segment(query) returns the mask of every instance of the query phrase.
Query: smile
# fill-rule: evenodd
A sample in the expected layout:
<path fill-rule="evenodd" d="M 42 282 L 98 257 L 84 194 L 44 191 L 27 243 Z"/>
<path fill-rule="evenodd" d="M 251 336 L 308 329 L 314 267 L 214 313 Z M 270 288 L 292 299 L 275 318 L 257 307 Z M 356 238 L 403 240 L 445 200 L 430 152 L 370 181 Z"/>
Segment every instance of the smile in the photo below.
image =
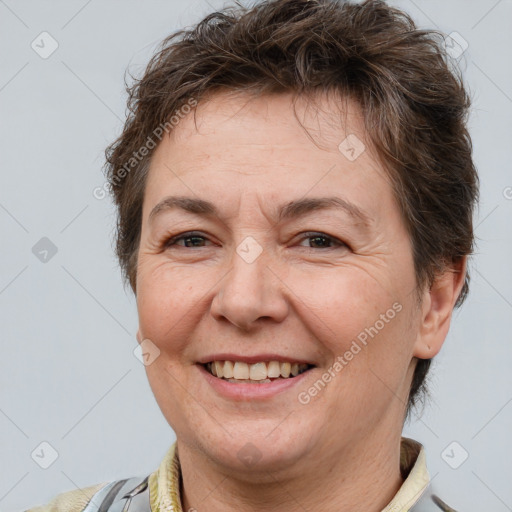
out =
<path fill-rule="evenodd" d="M 218 378 L 233 383 L 263 384 L 279 380 L 292 379 L 314 367 L 310 364 L 302 364 L 289 362 L 271 361 L 264 361 L 251 364 L 240 361 L 220 361 L 216 360 L 204 364 L 205 369 L 212 375 Z"/>

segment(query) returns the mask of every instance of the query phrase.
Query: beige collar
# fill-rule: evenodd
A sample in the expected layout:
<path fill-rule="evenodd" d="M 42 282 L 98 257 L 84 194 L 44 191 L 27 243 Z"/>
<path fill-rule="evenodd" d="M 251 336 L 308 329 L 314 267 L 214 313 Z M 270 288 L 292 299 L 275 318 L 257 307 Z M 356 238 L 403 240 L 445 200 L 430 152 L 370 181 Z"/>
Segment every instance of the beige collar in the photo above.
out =
<path fill-rule="evenodd" d="M 402 437 L 400 449 L 400 468 L 404 482 L 397 493 L 392 500 L 381 512 L 407 512 L 417 502 L 428 485 L 430 478 L 426 465 L 426 461 L 425 450 L 421 444 L 409 438 Z"/>
<path fill-rule="evenodd" d="M 430 479 L 426 464 L 425 451 L 421 444 L 411 439 L 402 437 L 401 444 L 400 465 L 404 482 L 398 492 L 389 504 L 381 512 L 406 512 L 416 503 L 427 486 Z M 151 512 L 183 512 L 181 505 L 180 492 L 180 468 L 178 455 L 175 442 L 173 443 L 164 457 L 158 469 L 149 476 Z"/>

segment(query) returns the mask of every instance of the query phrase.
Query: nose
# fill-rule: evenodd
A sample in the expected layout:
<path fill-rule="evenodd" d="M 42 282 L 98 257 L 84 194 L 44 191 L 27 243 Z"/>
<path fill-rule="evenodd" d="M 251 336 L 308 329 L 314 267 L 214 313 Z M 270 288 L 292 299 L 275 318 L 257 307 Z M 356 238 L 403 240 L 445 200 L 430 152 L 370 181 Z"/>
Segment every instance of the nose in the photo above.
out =
<path fill-rule="evenodd" d="M 253 329 L 264 321 L 282 322 L 288 314 L 289 306 L 286 294 L 286 285 L 280 277 L 277 265 L 273 265 L 269 258 L 262 254 L 252 262 L 247 261 L 235 251 L 229 263 L 229 268 L 220 282 L 211 304 L 211 314 L 218 321 L 228 321 L 240 329 L 246 331 Z"/>

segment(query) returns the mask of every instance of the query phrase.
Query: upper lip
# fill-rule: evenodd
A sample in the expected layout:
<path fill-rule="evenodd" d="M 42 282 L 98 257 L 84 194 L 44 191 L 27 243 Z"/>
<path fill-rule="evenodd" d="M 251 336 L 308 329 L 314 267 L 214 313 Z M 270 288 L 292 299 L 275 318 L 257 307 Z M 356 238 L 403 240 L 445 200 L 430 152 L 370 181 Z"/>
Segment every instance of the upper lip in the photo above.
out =
<path fill-rule="evenodd" d="M 223 361 L 244 362 L 248 364 L 252 364 L 262 362 L 275 361 L 314 365 L 314 363 L 305 359 L 299 359 L 295 357 L 269 353 L 259 354 L 250 356 L 248 355 L 239 355 L 231 353 L 217 353 L 201 357 L 197 362 L 201 364 L 209 363 L 215 361 Z"/>

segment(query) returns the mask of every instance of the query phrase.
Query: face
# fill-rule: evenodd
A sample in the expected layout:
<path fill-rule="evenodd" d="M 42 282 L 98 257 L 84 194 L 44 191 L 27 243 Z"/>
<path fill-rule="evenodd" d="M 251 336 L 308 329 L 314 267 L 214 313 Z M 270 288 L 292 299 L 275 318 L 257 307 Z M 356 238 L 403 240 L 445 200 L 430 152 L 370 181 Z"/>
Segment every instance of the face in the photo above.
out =
<path fill-rule="evenodd" d="M 328 98 L 319 99 L 320 111 L 299 102 L 294 106 L 305 131 L 294 114 L 291 95 L 278 95 L 252 99 L 219 94 L 198 105 L 197 113 L 183 118 L 170 137 L 164 138 L 154 153 L 146 185 L 137 272 L 137 299 L 140 327 L 139 338 L 148 340 L 158 357 L 145 368 L 159 406 L 181 444 L 192 448 L 213 464 L 242 472 L 252 470 L 293 471 L 355 452 L 362 446 L 400 432 L 412 373 L 419 314 L 411 244 L 386 174 L 369 148 L 358 106 L 348 100 L 340 113 Z M 290 369 L 299 375 L 284 378 Z M 218 376 L 210 374 L 211 361 Z"/>

